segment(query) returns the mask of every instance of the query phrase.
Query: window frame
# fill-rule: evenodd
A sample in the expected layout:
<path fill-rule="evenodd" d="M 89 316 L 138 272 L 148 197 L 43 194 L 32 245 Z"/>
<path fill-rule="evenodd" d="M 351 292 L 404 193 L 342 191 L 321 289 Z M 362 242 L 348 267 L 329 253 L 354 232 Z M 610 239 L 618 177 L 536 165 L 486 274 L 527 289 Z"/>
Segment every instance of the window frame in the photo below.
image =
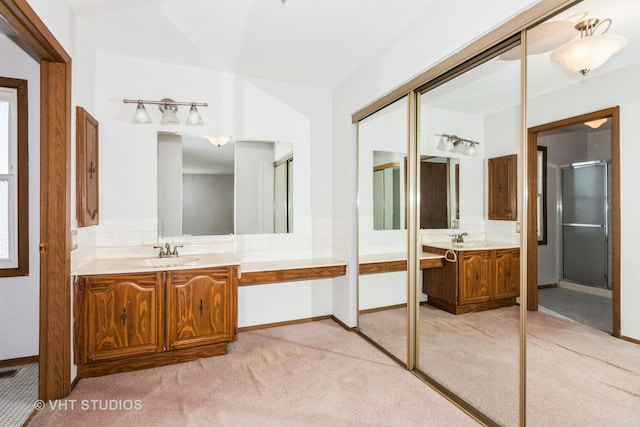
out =
<path fill-rule="evenodd" d="M 9 252 L 16 258 L 5 267 L 0 262 L 0 277 L 8 277 L 27 276 L 29 272 L 29 209 L 28 198 L 29 194 L 28 185 L 29 174 L 28 167 L 28 109 L 27 80 L 0 77 L 0 87 L 15 90 L 16 95 L 17 113 L 15 130 L 16 136 L 14 146 L 11 141 L 12 137 L 10 135 L 10 158 L 13 157 L 17 170 L 12 174 L 14 178 L 14 194 L 12 199 L 14 204 L 12 225 L 16 238 L 11 240 L 16 247 Z M 11 153 L 13 149 L 15 154 Z"/>

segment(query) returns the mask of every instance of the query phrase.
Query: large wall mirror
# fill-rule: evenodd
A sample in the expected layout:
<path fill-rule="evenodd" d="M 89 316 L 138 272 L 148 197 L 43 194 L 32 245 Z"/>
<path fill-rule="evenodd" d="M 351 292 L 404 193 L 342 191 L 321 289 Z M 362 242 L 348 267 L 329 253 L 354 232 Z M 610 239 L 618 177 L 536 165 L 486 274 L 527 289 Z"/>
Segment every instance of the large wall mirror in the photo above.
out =
<path fill-rule="evenodd" d="M 158 234 L 162 237 L 242 234 L 293 233 L 293 153 L 292 144 L 272 141 L 209 138 L 203 135 L 181 134 L 158 132 Z"/>

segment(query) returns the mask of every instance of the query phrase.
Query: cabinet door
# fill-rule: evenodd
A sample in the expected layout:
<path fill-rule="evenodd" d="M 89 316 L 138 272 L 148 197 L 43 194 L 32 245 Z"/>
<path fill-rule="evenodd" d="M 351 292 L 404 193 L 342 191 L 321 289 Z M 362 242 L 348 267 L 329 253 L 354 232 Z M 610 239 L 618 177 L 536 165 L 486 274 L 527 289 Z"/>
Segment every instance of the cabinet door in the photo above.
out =
<path fill-rule="evenodd" d="M 80 348 L 82 363 L 110 360 L 139 355 L 163 352 L 163 336 L 162 332 L 163 318 L 163 298 L 162 273 L 142 273 L 134 274 L 91 276 L 82 277 L 76 292 L 81 292 L 84 315 L 82 326 L 84 330 L 84 348 Z"/>
<path fill-rule="evenodd" d="M 496 250 L 496 277 L 495 281 L 496 285 L 495 290 L 495 299 L 501 298 L 514 297 L 519 296 L 520 280 L 520 254 L 519 249 Z"/>
<path fill-rule="evenodd" d="M 493 276 L 493 262 L 492 251 L 459 251 L 459 303 L 462 304 L 482 302 L 488 301 L 491 297 L 490 288 L 490 281 Z"/>
<path fill-rule="evenodd" d="M 488 218 L 491 220 L 517 220 L 517 156 L 514 155 L 488 159 Z"/>
<path fill-rule="evenodd" d="M 167 341 L 168 350 L 178 349 L 230 341 L 235 339 L 237 328 L 237 283 L 235 277 L 235 266 L 211 269 L 172 271 L 167 272 L 167 317 L 166 321 Z"/>

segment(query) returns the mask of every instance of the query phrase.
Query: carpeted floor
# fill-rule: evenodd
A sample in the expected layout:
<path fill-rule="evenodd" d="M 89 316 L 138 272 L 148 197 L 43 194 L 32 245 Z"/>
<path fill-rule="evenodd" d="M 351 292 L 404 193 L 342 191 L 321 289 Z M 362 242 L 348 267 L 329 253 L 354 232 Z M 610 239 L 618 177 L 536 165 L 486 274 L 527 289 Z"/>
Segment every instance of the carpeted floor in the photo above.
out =
<path fill-rule="evenodd" d="M 108 425 L 173 426 L 469 426 L 477 424 L 422 382 L 355 333 L 348 332 L 332 321 L 320 321 L 302 324 L 241 333 L 237 342 L 231 344 L 227 355 L 159 368 L 81 380 L 68 398 L 57 402 L 36 414 L 29 426 L 104 426 Z"/>
<path fill-rule="evenodd" d="M 528 312 L 527 358 L 527 426 L 638 426 L 640 418 L 640 346 L 614 337 L 604 332 L 576 322 L 539 312 Z M 480 409 L 501 425 L 518 426 L 519 356 L 519 310 L 518 306 L 456 316 L 429 306 L 421 306 L 419 320 L 420 351 L 418 364 L 420 369 L 437 380 Z M 361 315 L 360 323 L 365 325 L 369 334 L 379 337 L 392 353 L 404 354 L 406 360 L 406 338 L 396 336 L 406 323 L 406 309 L 396 309 Z"/>

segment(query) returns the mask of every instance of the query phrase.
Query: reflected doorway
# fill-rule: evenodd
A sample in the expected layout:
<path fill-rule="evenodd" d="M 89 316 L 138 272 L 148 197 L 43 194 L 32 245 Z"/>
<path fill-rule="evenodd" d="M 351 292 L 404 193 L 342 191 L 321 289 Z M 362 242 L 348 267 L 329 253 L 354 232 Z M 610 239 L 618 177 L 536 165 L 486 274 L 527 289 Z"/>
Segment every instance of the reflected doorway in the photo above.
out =
<path fill-rule="evenodd" d="M 620 336 L 619 241 L 619 193 L 619 109 L 615 107 L 531 128 L 528 133 L 529 171 L 534 179 L 529 182 L 529 191 L 534 193 L 540 182 L 546 182 L 546 217 L 542 224 L 547 236 L 545 241 L 528 241 L 528 310 L 547 311 L 608 332 Z M 533 198 L 528 201 L 530 235 L 539 235 L 539 201 Z M 541 145 L 547 148 L 547 163 L 544 168 L 545 175 L 541 176 L 535 153 Z"/>

